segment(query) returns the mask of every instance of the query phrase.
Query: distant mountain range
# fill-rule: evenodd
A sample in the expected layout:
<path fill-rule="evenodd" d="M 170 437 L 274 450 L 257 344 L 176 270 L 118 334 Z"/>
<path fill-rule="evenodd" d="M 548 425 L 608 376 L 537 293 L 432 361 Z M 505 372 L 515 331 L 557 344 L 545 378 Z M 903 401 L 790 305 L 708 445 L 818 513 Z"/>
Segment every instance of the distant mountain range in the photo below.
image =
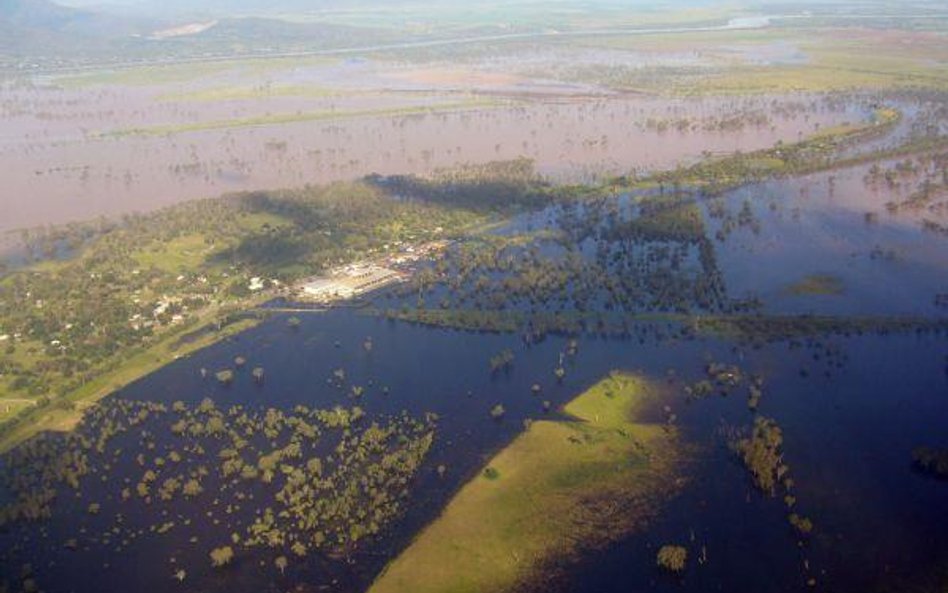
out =
<path fill-rule="evenodd" d="M 230 18 L 226 15 L 182 14 L 175 16 L 150 16 L 138 10 L 128 10 L 130 2 L 109 8 L 66 7 L 47 0 L 0 0 L 0 69 L 40 70 L 97 64 L 112 64 L 133 61 L 165 60 L 198 56 L 274 53 L 344 47 L 394 39 L 394 34 L 370 29 L 320 23 L 291 22 L 277 18 L 247 17 Z"/>

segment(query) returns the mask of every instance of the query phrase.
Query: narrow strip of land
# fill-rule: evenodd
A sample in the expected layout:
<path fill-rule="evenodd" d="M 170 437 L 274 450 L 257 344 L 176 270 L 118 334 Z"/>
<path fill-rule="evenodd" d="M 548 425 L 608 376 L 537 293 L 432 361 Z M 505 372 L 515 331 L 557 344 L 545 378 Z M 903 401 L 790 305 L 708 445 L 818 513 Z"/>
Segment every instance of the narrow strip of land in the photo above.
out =
<path fill-rule="evenodd" d="M 501 592 L 531 582 L 550 561 L 572 557 L 580 548 L 597 547 L 642 527 L 676 488 L 676 477 L 683 457 L 678 435 L 666 426 L 642 423 L 636 416 L 641 414 L 645 402 L 658 391 L 643 378 L 615 372 L 569 403 L 563 410 L 577 421 L 537 421 L 488 463 L 480 474 L 467 483 L 432 524 L 384 571 L 371 588 L 369 593 L 430 593 Z"/>

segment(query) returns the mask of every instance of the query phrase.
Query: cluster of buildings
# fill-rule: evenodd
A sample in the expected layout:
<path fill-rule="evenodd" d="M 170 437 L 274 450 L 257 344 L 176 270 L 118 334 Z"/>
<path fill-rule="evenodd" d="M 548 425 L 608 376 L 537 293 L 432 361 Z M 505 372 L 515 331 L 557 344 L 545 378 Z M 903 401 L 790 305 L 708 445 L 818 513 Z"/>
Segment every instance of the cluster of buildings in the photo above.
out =
<path fill-rule="evenodd" d="M 302 296 L 310 300 L 325 302 L 340 299 L 351 298 L 401 281 L 405 278 L 402 272 L 375 264 L 354 264 L 345 267 L 332 270 L 329 275 L 311 279 L 304 283 L 301 288 Z"/>
<path fill-rule="evenodd" d="M 308 279 L 297 288 L 298 295 L 310 301 L 327 302 L 351 298 L 403 281 L 410 275 L 412 264 L 436 255 L 450 243 L 446 241 L 435 241 L 419 246 L 408 246 L 393 254 L 374 262 L 360 262 L 331 270 L 327 275 Z"/>

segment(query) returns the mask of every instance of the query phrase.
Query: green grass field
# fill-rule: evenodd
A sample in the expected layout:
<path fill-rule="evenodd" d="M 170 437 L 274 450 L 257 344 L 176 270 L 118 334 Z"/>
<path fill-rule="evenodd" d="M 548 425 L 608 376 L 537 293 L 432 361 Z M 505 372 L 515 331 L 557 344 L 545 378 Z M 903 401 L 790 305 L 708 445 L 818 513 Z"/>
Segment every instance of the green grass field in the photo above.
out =
<path fill-rule="evenodd" d="M 19 398 L 0 398 L 0 422 L 15 415 L 22 410 L 33 406 L 36 404 L 32 400 Z"/>
<path fill-rule="evenodd" d="M 458 593 L 508 590 L 528 582 L 546 561 L 572 556 L 580 545 L 601 545 L 640 526 L 644 520 L 658 512 L 659 504 L 674 489 L 675 476 L 682 454 L 676 432 L 660 425 L 643 423 L 636 418 L 649 398 L 656 396 L 656 389 L 642 378 L 623 373 L 613 373 L 565 406 L 564 412 L 575 420 L 539 420 L 486 464 L 483 471 L 462 488 L 441 514 L 376 580 L 369 592 Z M 630 505 L 610 505 L 607 501 L 629 501 Z"/>
<path fill-rule="evenodd" d="M 205 236 L 198 234 L 179 237 L 167 242 L 156 242 L 145 248 L 133 254 L 133 258 L 144 268 L 155 267 L 171 273 L 177 272 L 185 273 L 198 268 L 216 248 L 205 243 Z"/>
<path fill-rule="evenodd" d="M 169 241 L 154 241 L 131 254 L 142 268 L 154 267 L 170 273 L 191 273 L 199 269 L 207 270 L 206 263 L 214 254 L 234 245 L 236 240 L 209 242 L 209 238 L 199 232 L 177 237 Z M 265 227 L 276 229 L 291 224 L 287 219 L 270 213 L 245 213 L 235 217 L 233 222 L 241 230 L 249 233 L 262 231 Z"/>

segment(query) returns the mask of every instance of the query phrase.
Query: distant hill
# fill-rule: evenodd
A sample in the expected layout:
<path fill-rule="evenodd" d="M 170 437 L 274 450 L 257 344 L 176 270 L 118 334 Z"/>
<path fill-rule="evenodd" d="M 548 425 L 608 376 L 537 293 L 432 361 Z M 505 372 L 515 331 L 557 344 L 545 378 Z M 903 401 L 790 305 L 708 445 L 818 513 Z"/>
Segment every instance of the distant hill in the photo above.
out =
<path fill-rule="evenodd" d="M 62 6 L 46 0 L 0 0 L 0 21 L 10 25 L 39 29 L 45 29 L 60 30 L 88 18 L 91 14 L 83 10 Z"/>
<path fill-rule="evenodd" d="M 207 14 L 182 13 L 172 16 L 149 16 L 127 5 L 108 9 L 88 7 L 65 7 L 49 0 L 0 0 L 0 70 L 38 70 L 168 59 L 213 55 L 232 55 L 308 51 L 394 41 L 398 35 L 391 31 L 324 23 L 291 22 L 277 18 L 218 16 L 207 18 Z M 246 5 L 255 4 L 255 0 L 247 0 Z"/>
<path fill-rule="evenodd" d="M 216 25 L 199 35 L 183 38 L 179 41 L 197 46 L 212 45 L 231 47 L 241 45 L 259 51 L 268 48 L 289 51 L 301 51 L 317 49 L 348 47 L 387 42 L 396 40 L 396 35 L 390 32 L 372 29 L 319 23 L 296 23 L 273 19 L 254 17 L 221 19 Z"/>
<path fill-rule="evenodd" d="M 57 32 L 96 37 L 124 37 L 135 34 L 141 34 L 161 26 L 160 21 L 150 18 L 114 14 L 97 10 L 66 7 L 48 0 L 0 0 L 0 23 L 24 29 L 23 34 L 35 34 L 39 32 Z"/>
<path fill-rule="evenodd" d="M 90 9 L 82 9 L 63 6 L 48 0 L 0 0 L 0 67 L 14 67 L 25 64 L 41 64 L 47 66 L 59 66 L 80 61 L 107 59 L 120 55 L 131 38 L 147 34 L 162 27 L 162 22 L 154 19 L 112 14 Z"/>

